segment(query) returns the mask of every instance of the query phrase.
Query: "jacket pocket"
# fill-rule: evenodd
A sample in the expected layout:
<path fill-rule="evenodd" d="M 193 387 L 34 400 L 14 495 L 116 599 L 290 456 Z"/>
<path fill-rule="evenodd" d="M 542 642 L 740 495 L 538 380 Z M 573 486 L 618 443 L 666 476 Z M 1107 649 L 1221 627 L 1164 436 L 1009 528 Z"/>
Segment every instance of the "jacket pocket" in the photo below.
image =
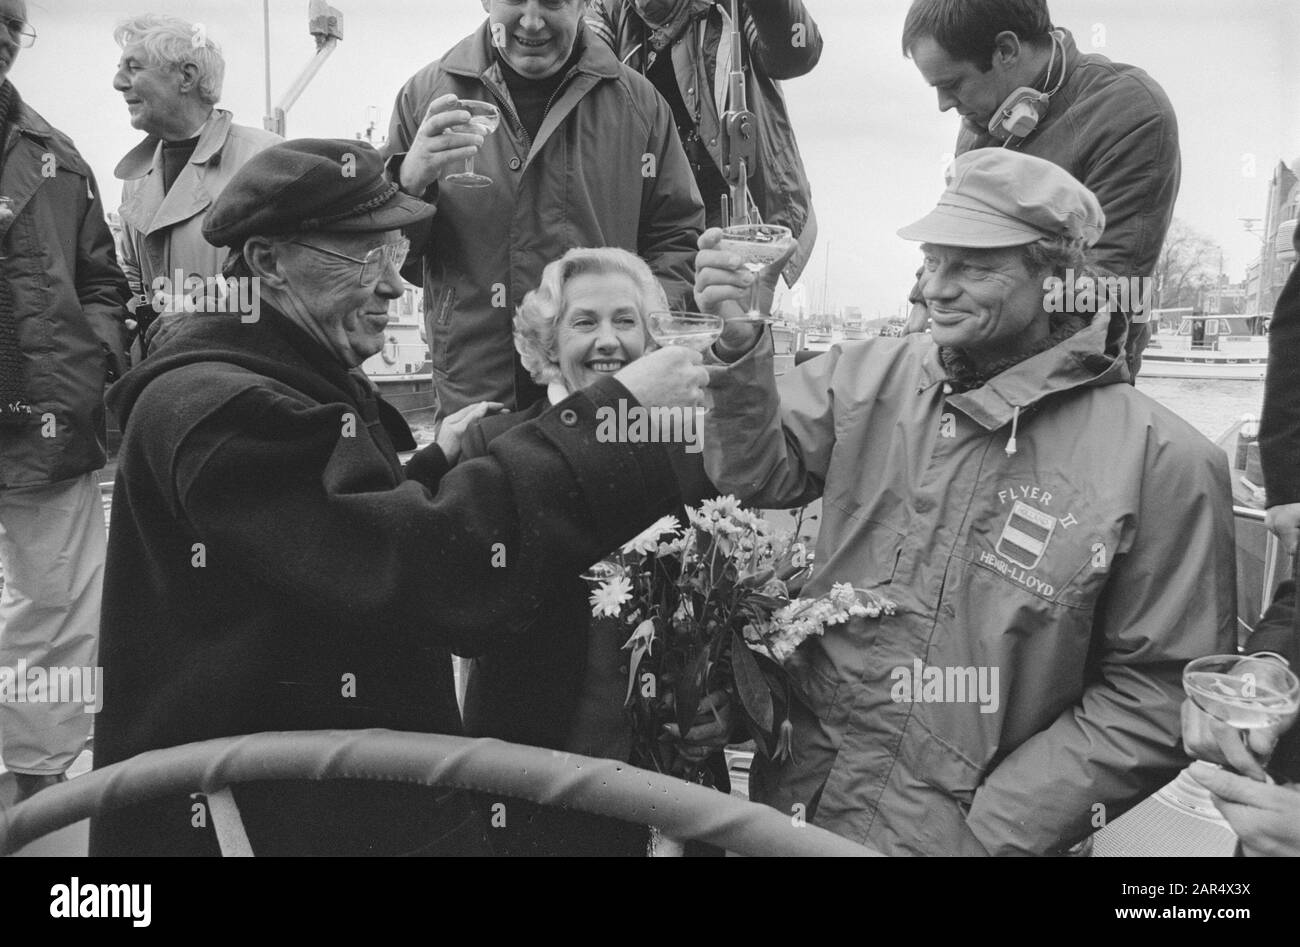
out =
<path fill-rule="evenodd" d="M 821 647 L 813 645 L 797 658 L 790 668 L 793 685 L 799 697 L 807 703 L 810 710 L 825 727 L 834 747 L 838 747 L 843 738 L 850 711 L 852 683 L 841 680 L 834 666 Z"/>
<path fill-rule="evenodd" d="M 985 769 L 955 746 L 934 733 L 931 723 L 926 721 L 923 705 L 918 705 L 903 740 L 900 752 L 902 772 L 897 777 L 902 786 L 901 791 L 908 800 L 907 808 L 916 814 L 914 830 L 922 852 L 935 855 L 966 855 L 983 853 L 967 823 L 977 790 L 984 780 Z"/>
<path fill-rule="evenodd" d="M 901 748 L 904 762 L 918 779 L 950 796 L 965 811 L 969 811 L 974 794 L 984 778 L 984 768 L 951 743 L 935 733 L 934 721 L 927 720 L 922 705 L 917 705 Z"/>

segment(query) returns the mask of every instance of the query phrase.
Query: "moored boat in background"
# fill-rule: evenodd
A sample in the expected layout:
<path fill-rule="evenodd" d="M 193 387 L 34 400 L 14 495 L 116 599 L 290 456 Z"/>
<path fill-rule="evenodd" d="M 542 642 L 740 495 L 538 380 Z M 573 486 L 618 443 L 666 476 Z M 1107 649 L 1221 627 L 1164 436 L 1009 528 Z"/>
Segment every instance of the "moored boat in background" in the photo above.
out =
<path fill-rule="evenodd" d="M 1185 309 L 1174 333 L 1154 333 L 1142 356 L 1141 375 L 1145 377 L 1238 380 L 1263 380 L 1267 366 L 1268 348 L 1267 336 L 1261 333 L 1264 320 L 1253 315 L 1200 315 Z M 1161 310 L 1152 312 L 1152 320 L 1158 320 Z"/>
<path fill-rule="evenodd" d="M 385 343 L 381 351 L 364 362 L 362 368 L 386 400 L 404 414 L 436 407 L 437 397 L 433 382 L 429 351 L 423 327 L 422 289 L 407 283 L 403 297 L 390 302 L 390 322 L 384 331 Z"/>

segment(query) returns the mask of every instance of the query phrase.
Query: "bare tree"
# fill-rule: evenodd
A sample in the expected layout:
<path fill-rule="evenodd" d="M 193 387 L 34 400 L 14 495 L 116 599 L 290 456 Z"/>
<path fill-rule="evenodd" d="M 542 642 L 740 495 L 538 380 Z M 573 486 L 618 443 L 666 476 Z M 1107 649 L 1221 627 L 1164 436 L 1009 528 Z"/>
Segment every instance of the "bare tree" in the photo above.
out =
<path fill-rule="evenodd" d="M 1218 263 L 1223 249 L 1209 237 L 1198 231 L 1185 221 L 1174 218 L 1154 271 L 1156 308 L 1166 309 L 1194 305 L 1203 290 L 1218 283 Z"/>

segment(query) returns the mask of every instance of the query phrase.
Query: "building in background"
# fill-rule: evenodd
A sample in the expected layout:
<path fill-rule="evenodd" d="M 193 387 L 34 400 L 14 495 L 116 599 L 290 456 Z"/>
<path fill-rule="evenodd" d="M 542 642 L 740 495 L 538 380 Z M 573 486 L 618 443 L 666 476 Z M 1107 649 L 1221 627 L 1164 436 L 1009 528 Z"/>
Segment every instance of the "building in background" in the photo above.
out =
<path fill-rule="evenodd" d="M 1300 158 L 1288 166 L 1284 162 L 1279 162 L 1270 181 L 1262 229 L 1253 229 L 1248 222 L 1247 228 L 1261 238 L 1260 258 L 1248 266 L 1246 276 L 1246 295 L 1251 309 L 1265 315 L 1271 315 L 1280 293 L 1296 263 L 1297 256 L 1293 241 L 1300 212 Z"/>

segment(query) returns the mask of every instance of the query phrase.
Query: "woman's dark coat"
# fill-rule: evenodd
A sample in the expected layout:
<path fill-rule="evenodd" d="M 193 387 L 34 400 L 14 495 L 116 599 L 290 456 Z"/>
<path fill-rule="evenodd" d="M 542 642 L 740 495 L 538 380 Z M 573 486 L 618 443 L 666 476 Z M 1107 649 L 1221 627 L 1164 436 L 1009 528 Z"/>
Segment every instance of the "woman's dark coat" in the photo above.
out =
<path fill-rule="evenodd" d="M 572 728 L 588 654 L 587 632 L 592 625 L 587 583 L 580 579 L 581 567 L 556 581 L 543 603 L 528 619 L 530 631 L 510 649 L 491 649 L 474 662 L 464 709 L 466 733 L 556 749 L 580 749 L 565 744 Z M 488 453 L 489 444 L 520 425 L 540 418 L 551 406 L 544 400 L 523 412 L 486 417 L 466 431 L 461 462 Z M 669 444 L 660 449 L 674 468 L 678 485 L 678 503 L 695 504 L 717 493 L 704 474 L 701 454 L 688 454 L 681 445 Z M 591 559 L 591 563 L 616 547 L 612 546 Z"/>

